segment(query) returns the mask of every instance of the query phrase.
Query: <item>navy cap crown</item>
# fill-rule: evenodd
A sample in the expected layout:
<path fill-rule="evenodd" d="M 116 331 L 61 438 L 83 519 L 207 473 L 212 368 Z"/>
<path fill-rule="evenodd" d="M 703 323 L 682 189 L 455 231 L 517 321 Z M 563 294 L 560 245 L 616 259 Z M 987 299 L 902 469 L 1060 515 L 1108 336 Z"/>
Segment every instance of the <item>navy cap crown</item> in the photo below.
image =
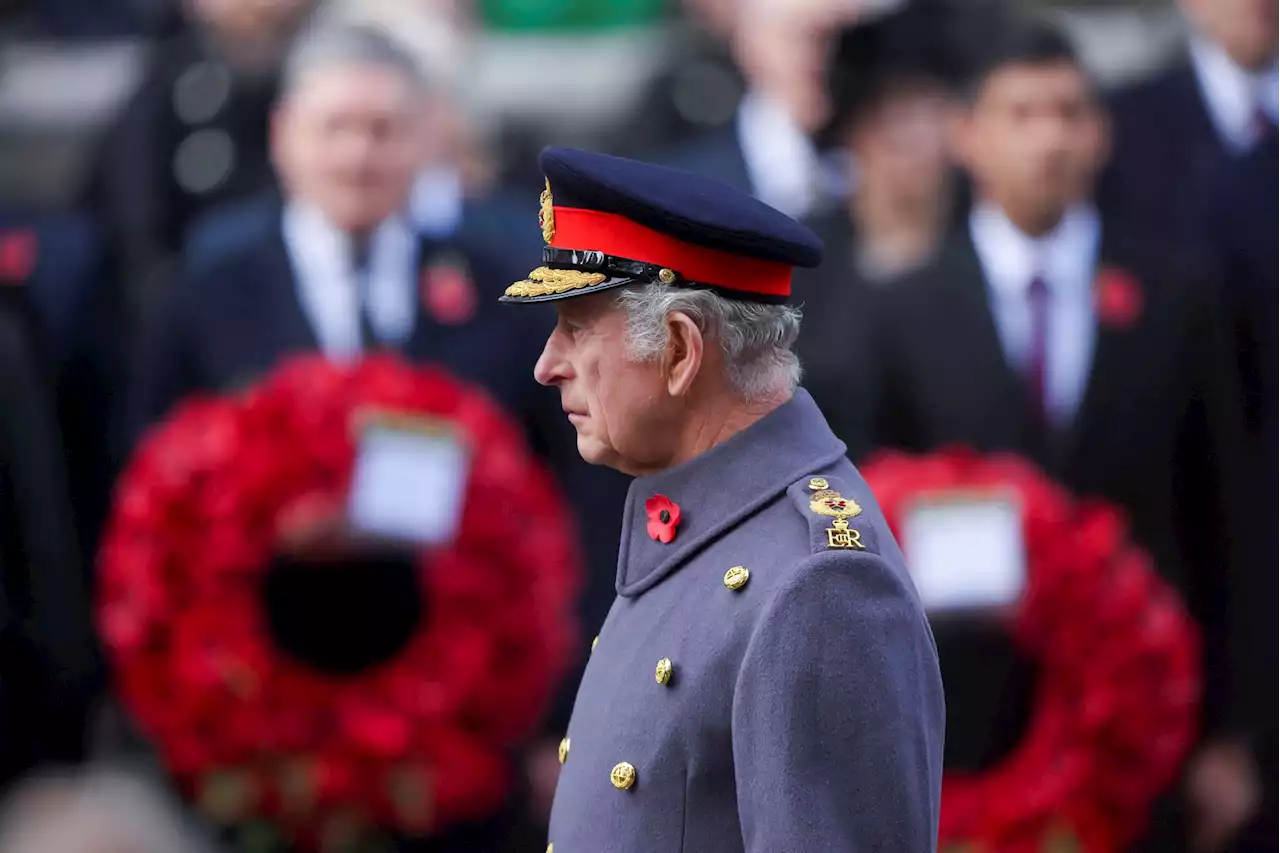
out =
<path fill-rule="evenodd" d="M 815 267 L 822 261 L 823 243 L 810 229 L 746 193 L 717 180 L 659 165 L 604 154 L 550 146 L 542 151 L 538 163 L 555 191 L 556 204 L 617 214 L 686 242 L 738 255 L 803 267 Z"/>

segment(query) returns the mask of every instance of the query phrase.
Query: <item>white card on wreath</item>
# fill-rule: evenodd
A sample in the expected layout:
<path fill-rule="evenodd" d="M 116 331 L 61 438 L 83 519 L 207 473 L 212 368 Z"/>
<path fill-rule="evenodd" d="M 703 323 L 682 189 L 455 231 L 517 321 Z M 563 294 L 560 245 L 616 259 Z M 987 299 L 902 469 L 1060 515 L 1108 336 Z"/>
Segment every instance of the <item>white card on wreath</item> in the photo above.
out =
<path fill-rule="evenodd" d="M 1013 604 L 1020 598 L 1026 583 L 1026 557 L 1022 529 L 1022 516 L 1020 504 L 1012 497 L 959 494 L 919 501 L 905 513 L 902 528 L 902 548 L 911 574 L 926 611 L 936 614 L 999 609 Z"/>
<path fill-rule="evenodd" d="M 465 448 L 450 430 L 397 425 L 395 421 L 375 421 L 362 430 L 358 443 L 348 505 L 348 520 L 357 534 L 429 545 L 447 543 L 453 539 L 461 520 L 468 474 L 468 456 Z"/>

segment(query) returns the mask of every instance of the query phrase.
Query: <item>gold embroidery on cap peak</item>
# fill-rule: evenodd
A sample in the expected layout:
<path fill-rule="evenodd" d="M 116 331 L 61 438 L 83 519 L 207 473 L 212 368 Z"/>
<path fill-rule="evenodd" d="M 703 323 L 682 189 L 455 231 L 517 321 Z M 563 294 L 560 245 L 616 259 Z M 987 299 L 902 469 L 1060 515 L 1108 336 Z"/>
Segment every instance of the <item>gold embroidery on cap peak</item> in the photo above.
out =
<path fill-rule="evenodd" d="M 544 267 L 539 267 L 530 272 L 527 279 L 514 283 L 506 289 L 505 295 L 509 297 L 534 297 L 551 295 L 594 286 L 607 280 L 607 276 L 599 273 L 588 273 L 577 270 L 555 269 Z"/>

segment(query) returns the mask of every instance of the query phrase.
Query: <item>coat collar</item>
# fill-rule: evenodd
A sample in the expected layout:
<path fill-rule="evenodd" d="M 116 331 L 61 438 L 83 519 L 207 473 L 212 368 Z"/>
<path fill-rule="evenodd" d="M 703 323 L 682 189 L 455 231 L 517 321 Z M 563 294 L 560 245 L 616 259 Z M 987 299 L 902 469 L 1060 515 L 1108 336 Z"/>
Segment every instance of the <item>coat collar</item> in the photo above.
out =
<path fill-rule="evenodd" d="M 793 398 L 745 430 L 683 465 L 632 481 L 625 504 L 616 586 L 618 594 L 629 598 L 641 595 L 713 543 L 716 539 L 786 491 L 797 480 L 844 456 L 846 447 L 829 429 L 827 422 L 808 393 L 799 388 Z M 664 495 L 680 506 L 681 519 L 674 541 L 664 545 L 649 536 L 645 500 L 656 494 Z"/>

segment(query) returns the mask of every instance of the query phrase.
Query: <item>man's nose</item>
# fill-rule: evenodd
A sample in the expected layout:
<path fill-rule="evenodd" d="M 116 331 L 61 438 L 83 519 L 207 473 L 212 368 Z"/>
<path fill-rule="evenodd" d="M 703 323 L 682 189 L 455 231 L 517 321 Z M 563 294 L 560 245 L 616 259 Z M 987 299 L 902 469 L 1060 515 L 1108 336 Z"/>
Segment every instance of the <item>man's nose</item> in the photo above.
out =
<path fill-rule="evenodd" d="M 546 386 L 553 386 L 567 377 L 567 368 L 556 346 L 556 334 L 554 330 L 549 336 L 543 350 L 534 367 L 534 378 L 540 384 Z"/>

